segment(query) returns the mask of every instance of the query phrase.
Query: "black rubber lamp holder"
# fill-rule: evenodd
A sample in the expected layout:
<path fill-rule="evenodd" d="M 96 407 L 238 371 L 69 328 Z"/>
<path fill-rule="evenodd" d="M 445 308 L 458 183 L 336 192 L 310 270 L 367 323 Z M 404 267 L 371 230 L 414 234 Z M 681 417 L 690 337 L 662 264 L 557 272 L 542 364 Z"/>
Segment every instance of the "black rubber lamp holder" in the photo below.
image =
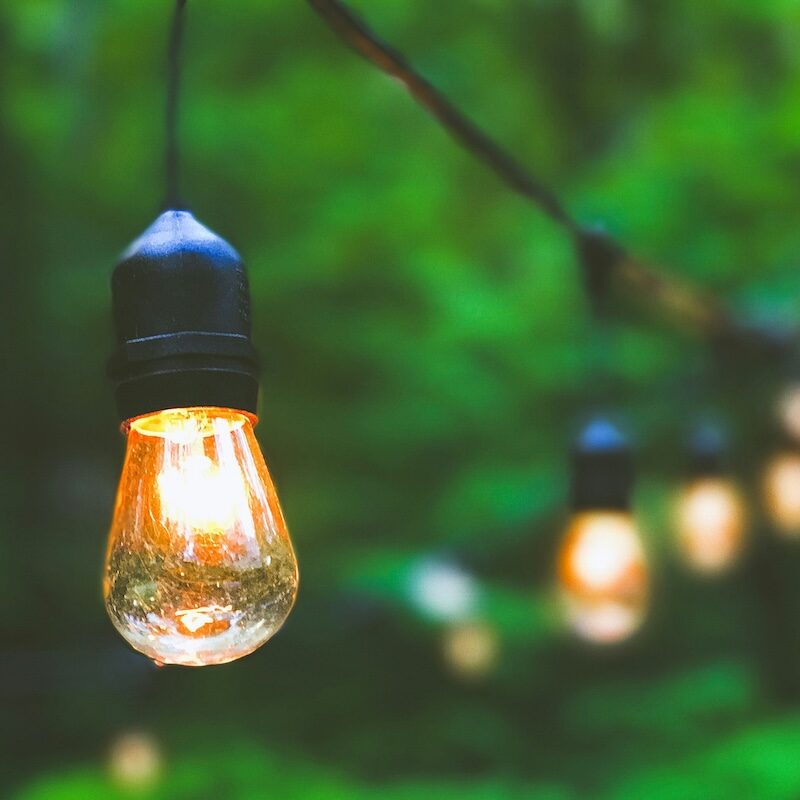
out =
<path fill-rule="evenodd" d="M 166 210 L 126 251 L 112 275 L 112 305 L 117 347 L 110 364 L 110 373 L 115 382 L 118 417 L 123 425 L 133 418 L 168 409 L 195 407 L 222 407 L 256 415 L 258 394 L 257 357 L 251 342 L 250 295 L 245 266 L 235 248 L 197 221 L 188 210 Z"/>
<path fill-rule="evenodd" d="M 609 511 L 629 511 L 634 481 L 634 468 L 632 451 L 627 438 L 607 419 L 595 419 L 583 429 L 573 447 L 571 457 L 571 506 L 574 511 L 604 510 Z"/>
<path fill-rule="evenodd" d="M 725 457 L 726 443 L 724 434 L 718 427 L 710 425 L 704 425 L 694 430 L 690 438 L 688 447 L 689 475 L 693 478 L 707 478 L 718 477 L 725 472 Z"/>

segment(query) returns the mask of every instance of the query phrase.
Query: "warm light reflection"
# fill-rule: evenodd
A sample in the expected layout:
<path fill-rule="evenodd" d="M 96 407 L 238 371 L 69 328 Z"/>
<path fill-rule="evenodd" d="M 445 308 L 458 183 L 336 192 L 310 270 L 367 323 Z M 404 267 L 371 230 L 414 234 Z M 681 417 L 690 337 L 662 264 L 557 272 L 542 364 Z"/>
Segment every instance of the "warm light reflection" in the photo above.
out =
<path fill-rule="evenodd" d="M 685 488 L 679 497 L 676 512 L 678 540 L 681 551 L 688 563 L 699 571 L 711 573 L 723 570 L 731 566 L 740 554 L 744 541 L 746 522 L 745 504 L 740 492 L 733 482 L 722 478 L 708 477 L 698 479 Z"/>
<path fill-rule="evenodd" d="M 210 606 L 193 609 L 180 610 L 175 612 L 178 628 L 187 635 L 196 636 L 206 636 L 212 633 L 216 634 L 226 630 L 230 627 L 230 616 L 233 610 L 233 606 L 229 605 L 224 607 L 216 606 Z"/>
<path fill-rule="evenodd" d="M 146 791 L 155 787 L 161 777 L 162 769 L 162 758 L 156 741 L 148 734 L 137 732 L 130 732 L 119 737 L 112 746 L 109 756 L 109 773 L 114 784 L 124 791 Z"/>
<path fill-rule="evenodd" d="M 776 528 L 782 533 L 788 536 L 800 536 L 800 452 L 785 452 L 773 458 L 765 470 L 763 481 L 763 492 L 766 508 Z"/>
<path fill-rule="evenodd" d="M 582 637 L 595 643 L 611 643 L 621 641 L 633 634 L 643 622 L 647 610 L 649 577 L 645 553 L 632 517 L 629 513 L 610 511 L 590 511 L 576 514 L 573 518 L 560 552 L 558 564 L 559 582 L 568 620 L 573 629 Z"/>
<path fill-rule="evenodd" d="M 494 628 L 484 621 L 471 620 L 454 624 L 445 630 L 442 644 L 445 663 L 455 675 L 466 680 L 478 680 L 486 677 L 495 669 L 499 655 L 499 640 Z"/>
<path fill-rule="evenodd" d="M 126 459 L 120 483 L 110 537 L 104 586 L 107 609 L 116 628 L 135 648 L 159 663 L 197 666 L 227 662 L 255 650 L 280 628 L 294 603 L 298 583 L 297 564 L 270 476 L 255 438 L 250 418 L 234 410 L 204 408 L 165 411 L 134 420 L 130 426 Z"/>

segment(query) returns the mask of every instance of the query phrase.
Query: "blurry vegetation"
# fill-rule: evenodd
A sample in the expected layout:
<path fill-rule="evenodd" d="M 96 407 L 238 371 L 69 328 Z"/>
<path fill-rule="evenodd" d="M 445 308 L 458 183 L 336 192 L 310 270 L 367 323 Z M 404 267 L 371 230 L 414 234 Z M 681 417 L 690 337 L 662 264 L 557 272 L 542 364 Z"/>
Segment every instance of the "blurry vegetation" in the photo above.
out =
<path fill-rule="evenodd" d="M 2 764 L 17 800 L 116 798 L 100 764 L 113 737 L 130 727 L 152 730 L 165 749 L 165 777 L 152 798 L 572 798 L 794 798 L 800 795 L 800 723 L 791 698 L 771 691 L 769 658 L 794 664 L 799 608 L 796 547 L 780 551 L 787 600 L 778 618 L 757 596 L 748 566 L 712 585 L 690 578 L 675 561 L 666 521 L 687 425 L 696 415 L 721 414 L 733 435 L 735 467 L 751 480 L 769 449 L 769 416 L 781 369 L 713 349 L 633 307 L 620 308 L 599 349 L 568 240 L 456 148 L 396 86 L 347 52 L 303 2 L 190 0 L 183 134 L 187 194 L 198 217 L 238 246 L 250 266 L 256 340 L 264 361 L 261 437 L 301 560 L 302 594 L 284 633 L 237 665 L 200 671 L 156 670 L 126 648 L 107 622 L 100 597 L 100 565 L 122 450 L 104 365 L 111 346 L 108 281 L 117 255 L 154 217 L 161 197 L 162 69 L 168 6 L 164 0 L 34 0 L 0 3 L 0 174 L 7 437 L 4 447 L 0 539 Z M 786 0 L 698 3 L 691 0 L 353 0 L 353 5 L 483 124 L 556 185 L 584 221 L 602 223 L 638 252 L 719 295 L 756 323 L 798 318 L 800 242 L 800 9 Z M 549 596 L 553 553 L 564 522 L 565 447 L 586 409 L 614 401 L 638 440 L 642 478 L 639 502 L 658 576 L 651 625 L 630 645 L 600 654 L 573 642 L 558 628 Z M 502 658 L 496 674 L 478 685 L 461 685 L 440 664 L 438 625 L 421 617 L 408 600 L 406 575 L 430 553 L 456 557 L 484 584 L 481 611 L 500 631 Z"/>

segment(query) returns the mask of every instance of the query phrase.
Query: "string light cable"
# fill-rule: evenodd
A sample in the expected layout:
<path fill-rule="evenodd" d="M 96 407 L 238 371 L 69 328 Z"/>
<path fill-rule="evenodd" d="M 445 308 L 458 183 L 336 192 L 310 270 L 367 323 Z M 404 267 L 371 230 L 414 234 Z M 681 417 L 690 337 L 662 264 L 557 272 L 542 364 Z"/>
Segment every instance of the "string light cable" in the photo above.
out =
<path fill-rule="evenodd" d="M 613 277 L 616 285 L 638 298 L 646 298 L 665 315 L 709 338 L 762 354 L 781 354 L 795 345 L 798 337 L 795 331 L 764 329 L 739 320 L 721 303 L 713 297 L 636 258 L 621 244 L 609 236 L 598 236 L 597 231 L 586 227 L 573 217 L 554 191 L 550 187 L 482 129 L 412 65 L 397 49 L 383 40 L 341 0 L 308 0 L 309 5 L 340 38 L 369 63 L 402 83 L 418 104 L 428 111 L 461 147 L 495 173 L 507 187 L 531 203 L 570 235 L 579 254 L 603 248 L 608 279 Z"/>

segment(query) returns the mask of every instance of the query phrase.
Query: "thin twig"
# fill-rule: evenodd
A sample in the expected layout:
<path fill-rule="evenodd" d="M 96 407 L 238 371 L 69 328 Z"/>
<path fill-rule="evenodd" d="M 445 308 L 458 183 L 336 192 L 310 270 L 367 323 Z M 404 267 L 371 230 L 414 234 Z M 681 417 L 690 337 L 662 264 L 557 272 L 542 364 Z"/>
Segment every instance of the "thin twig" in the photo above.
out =
<path fill-rule="evenodd" d="M 554 192 L 453 104 L 445 94 L 426 79 L 395 48 L 384 42 L 340 0 L 308 0 L 311 7 L 341 39 L 371 64 L 400 81 L 419 104 L 435 117 L 456 142 L 486 166 L 494 171 L 507 186 L 531 202 L 571 234 L 581 253 L 587 237 L 596 237 L 596 232 L 585 228 L 570 214 Z M 668 315 L 706 336 L 739 346 L 782 352 L 796 341 L 795 332 L 773 332 L 751 327 L 739 322 L 715 299 L 644 264 L 631 256 L 622 245 L 606 237 L 607 247 L 618 254 L 613 264 L 614 283 L 656 306 Z M 584 263 L 584 268 L 593 268 Z"/>

